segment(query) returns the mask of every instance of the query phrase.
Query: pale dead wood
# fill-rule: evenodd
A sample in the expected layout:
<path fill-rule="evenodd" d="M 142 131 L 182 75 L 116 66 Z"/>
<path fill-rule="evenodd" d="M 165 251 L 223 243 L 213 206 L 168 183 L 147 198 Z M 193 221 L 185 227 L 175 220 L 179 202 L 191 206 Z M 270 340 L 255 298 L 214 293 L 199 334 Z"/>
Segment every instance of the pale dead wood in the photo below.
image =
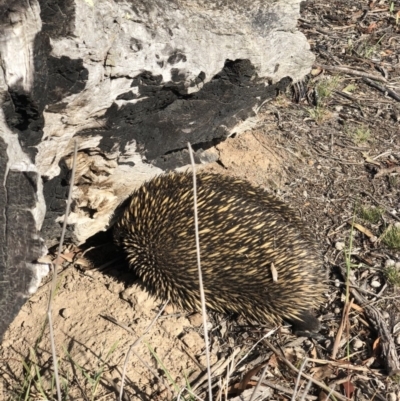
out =
<path fill-rule="evenodd" d="M 383 378 L 383 374 L 378 371 L 370 369 L 370 368 L 363 366 L 357 366 L 353 365 L 346 361 L 335 361 L 325 360 L 313 358 L 309 358 L 308 360 L 315 363 L 320 364 L 334 366 L 340 368 L 342 368 L 348 370 L 359 371 L 368 373 L 372 373 L 375 375 L 382 376 Z"/>
<path fill-rule="evenodd" d="M 367 73 L 353 69 L 340 66 L 331 66 L 319 64 L 314 64 L 313 67 L 315 68 L 319 68 L 324 69 L 329 71 L 340 72 L 347 74 L 361 77 L 366 78 L 368 78 L 382 82 L 387 82 L 387 80 L 383 77 L 372 74 Z"/>

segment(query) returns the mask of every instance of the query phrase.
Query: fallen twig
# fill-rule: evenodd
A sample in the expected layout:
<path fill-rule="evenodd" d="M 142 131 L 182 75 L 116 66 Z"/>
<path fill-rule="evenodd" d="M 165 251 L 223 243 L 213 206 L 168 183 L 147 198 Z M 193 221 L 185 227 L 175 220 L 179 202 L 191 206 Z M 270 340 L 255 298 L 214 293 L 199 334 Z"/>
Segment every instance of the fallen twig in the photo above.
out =
<path fill-rule="evenodd" d="M 394 166 L 396 167 L 386 168 L 380 169 L 377 174 L 375 174 L 374 178 L 378 178 L 379 177 L 388 175 L 392 173 L 400 173 L 400 166 Z"/>
<path fill-rule="evenodd" d="M 315 68 L 319 68 L 324 69 L 330 71 L 339 72 L 347 74 L 361 77 L 364 79 L 371 79 L 386 83 L 388 81 L 383 77 L 375 75 L 349 68 L 340 66 L 331 66 L 319 64 L 314 64 L 313 67 Z"/>
<path fill-rule="evenodd" d="M 382 376 L 383 377 L 384 375 L 377 371 L 364 366 L 357 366 L 353 365 L 346 361 L 333 361 L 320 359 L 312 358 L 308 358 L 308 361 L 313 362 L 319 364 L 334 366 L 338 368 L 342 368 L 348 370 L 359 371 L 368 373 L 373 372 L 374 375 Z"/>
<path fill-rule="evenodd" d="M 303 373 L 300 373 L 302 377 L 308 380 L 310 380 L 321 388 L 330 393 L 337 399 L 341 401 L 348 401 L 349 399 L 331 388 L 324 383 L 318 380 L 307 374 Z M 264 341 L 266 344 L 287 366 L 298 374 L 299 373 L 299 369 L 298 369 L 289 361 L 285 358 L 283 356 L 269 341 L 265 339 Z"/>
<path fill-rule="evenodd" d="M 380 85 L 367 77 L 363 77 L 363 81 L 372 87 L 373 87 L 377 89 L 383 93 L 386 94 L 395 100 L 400 102 L 400 95 L 395 92 L 392 90 Z M 371 79 L 378 80 L 377 78 L 373 78 Z M 385 82 L 386 80 L 384 81 L 380 80 L 378 81 Z"/>
<path fill-rule="evenodd" d="M 353 299 L 348 303 L 346 303 L 343 313 L 341 323 L 338 330 L 336 338 L 334 344 L 331 356 L 332 359 L 336 359 L 337 351 L 338 353 L 340 343 L 345 326 L 348 321 L 348 318 L 349 312 L 353 303 Z"/>
<path fill-rule="evenodd" d="M 394 213 L 392 213 L 388 207 L 374 198 L 371 194 L 365 191 L 362 192 L 362 193 L 368 196 L 378 205 L 379 205 L 384 208 L 387 213 L 389 214 L 395 219 L 399 221 L 400 221 L 400 217 L 398 216 Z"/>
<path fill-rule="evenodd" d="M 350 292 L 360 305 L 362 305 L 368 318 L 377 332 L 381 340 L 380 342 L 385 368 L 389 376 L 400 374 L 400 366 L 399 357 L 396 351 L 396 346 L 384 319 L 378 309 L 371 305 L 368 305 L 367 301 L 354 287 L 350 286 Z M 343 277 L 346 277 L 345 267 L 340 267 Z M 354 285 L 353 279 L 349 278 L 350 284 Z"/>

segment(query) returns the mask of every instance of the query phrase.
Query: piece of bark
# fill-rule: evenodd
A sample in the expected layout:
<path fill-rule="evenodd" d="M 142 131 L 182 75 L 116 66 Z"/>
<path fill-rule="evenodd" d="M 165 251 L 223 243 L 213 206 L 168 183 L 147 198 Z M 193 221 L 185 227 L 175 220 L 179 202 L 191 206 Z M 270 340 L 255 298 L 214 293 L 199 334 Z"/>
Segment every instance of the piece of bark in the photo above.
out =
<path fill-rule="evenodd" d="M 48 266 L 35 263 L 37 259 L 46 252 L 43 241 L 39 236 L 36 221 L 36 209 L 38 174 L 22 163 L 12 164 L 7 153 L 10 147 L 0 135 L 0 277 L 0 340 L 8 326 L 26 300 L 32 294 L 36 291 L 42 277 L 48 273 Z"/>

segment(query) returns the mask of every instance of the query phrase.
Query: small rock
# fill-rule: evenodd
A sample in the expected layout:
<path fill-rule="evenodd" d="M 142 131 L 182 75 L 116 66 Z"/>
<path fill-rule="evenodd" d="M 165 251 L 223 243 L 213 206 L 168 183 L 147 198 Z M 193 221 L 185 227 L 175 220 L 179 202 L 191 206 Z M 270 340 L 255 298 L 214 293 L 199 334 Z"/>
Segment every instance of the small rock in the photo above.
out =
<path fill-rule="evenodd" d="M 337 306 L 334 310 L 335 315 L 336 314 L 340 314 L 341 313 L 341 309 L 338 307 Z"/>
<path fill-rule="evenodd" d="M 205 164 L 215 162 L 219 160 L 219 152 L 214 148 L 209 148 L 211 149 L 202 152 L 199 157 L 201 162 L 201 163 Z"/>
<path fill-rule="evenodd" d="M 192 326 L 197 327 L 201 326 L 203 322 L 203 319 L 201 314 L 200 313 L 196 313 L 188 317 L 189 321 L 190 322 Z"/>
<path fill-rule="evenodd" d="M 176 306 L 170 303 L 168 303 L 164 309 L 164 313 L 165 315 L 169 315 L 177 313 L 177 309 Z"/>
<path fill-rule="evenodd" d="M 221 338 L 224 338 L 225 334 L 227 331 L 227 324 L 226 320 L 225 320 L 220 323 L 220 330 Z"/>
<path fill-rule="evenodd" d="M 387 311 L 383 311 L 382 314 L 384 318 L 385 319 L 389 319 L 390 315 Z"/>
<path fill-rule="evenodd" d="M 370 286 L 374 288 L 378 288 L 382 285 L 381 284 L 379 281 L 375 280 L 372 280 L 370 285 L 372 285 Z"/>
<path fill-rule="evenodd" d="M 341 283 L 339 279 L 335 279 L 335 287 L 339 288 L 341 285 Z"/>
<path fill-rule="evenodd" d="M 394 266 L 396 269 L 400 269 L 400 262 L 396 262 L 394 265 Z"/>
<path fill-rule="evenodd" d="M 163 322 L 162 321 L 162 326 L 167 333 L 173 336 L 177 336 L 182 332 L 183 328 L 181 323 L 171 319 L 172 320 L 167 320 Z"/>
<path fill-rule="evenodd" d="M 182 340 L 191 351 L 195 354 L 197 354 L 201 352 L 201 351 L 204 347 L 204 341 L 202 337 L 196 332 L 195 331 L 191 331 L 183 336 Z"/>
<path fill-rule="evenodd" d="M 59 313 L 60 313 L 60 314 L 63 318 L 68 319 L 71 315 L 71 313 L 69 309 L 68 308 L 64 308 L 62 309 L 61 309 Z"/>
<path fill-rule="evenodd" d="M 400 229 L 400 222 L 395 222 L 394 224 L 395 228 Z"/>
<path fill-rule="evenodd" d="M 70 282 L 66 282 L 64 285 L 64 287 L 66 290 L 71 291 L 73 289 L 74 285 L 74 284 Z"/>
<path fill-rule="evenodd" d="M 109 291 L 115 294 L 118 294 L 122 292 L 125 288 L 123 283 L 121 282 L 120 282 L 113 281 L 109 283 L 108 286 L 107 285 Z"/>
<path fill-rule="evenodd" d="M 375 378 L 375 385 L 382 390 L 385 390 L 386 388 L 386 387 L 385 383 L 381 380 L 377 378 Z"/>
<path fill-rule="evenodd" d="M 132 302 L 133 294 L 137 291 L 137 287 L 136 286 L 133 286 L 126 288 L 120 295 L 122 299 L 128 302 Z"/>
<path fill-rule="evenodd" d="M 363 347 L 364 343 L 364 342 L 359 339 L 357 339 L 353 342 L 353 346 L 354 350 L 357 350 Z"/>
<path fill-rule="evenodd" d="M 140 289 L 133 294 L 133 298 L 136 304 L 141 305 L 149 303 L 154 304 L 154 299 L 151 299 L 151 298 L 147 292 Z"/>
<path fill-rule="evenodd" d="M 339 251 L 342 251 L 345 247 L 345 243 L 343 241 L 339 241 L 335 243 L 335 249 Z"/>
<path fill-rule="evenodd" d="M 390 401 L 397 401 L 397 397 L 395 393 L 393 392 L 389 393 L 387 395 L 387 400 Z"/>
<path fill-rule="evenodd" d="M 391 259 L 387 259 L 385 262 L 385 267 L 388 268 L 395 266 L 395 261 Z"/>
<path fill-rule="evenodd" d="M 21 327 L 26 329 L 27 328 L 32 327 L 32 321 L 28 320 L 25 320 L 21 322 Z"/>
<path fill-rule="evenodd" d="M 4 381 L 5 382 L 9 382 L 11 380 L 11 376 L 8 373 L 4 372 L 2 374 L 2 378 Z"/>
<path fill-rule="evenodd" d="M 218 360 L 218 358 L 216 354 L 212 353 L 210 355 L 210 364 L 211 366 L 215 364 Z M 200 364 L 204 365 L 202 366 L 207 366 L 207 359 L 205 354 L 203 355 L 201 355 L 198 359 Z"/>
<path fill-rule="evenodd" d="M 121 292 L 121 298 L 134 305 L 141 308 L 140 309 L 148 311 L 154 308 L 156 304 L 156 300 L 152 297 L 144 290 L 136 285 L 132 285 L 134 286 L 128 288 Z"/>
<path fill-rule="evenodd" d="M 375 236 L 371 236 L 369 239 L 369 240 L 371 243 L 375 243 L 378 239 L 379 238 Z"/>

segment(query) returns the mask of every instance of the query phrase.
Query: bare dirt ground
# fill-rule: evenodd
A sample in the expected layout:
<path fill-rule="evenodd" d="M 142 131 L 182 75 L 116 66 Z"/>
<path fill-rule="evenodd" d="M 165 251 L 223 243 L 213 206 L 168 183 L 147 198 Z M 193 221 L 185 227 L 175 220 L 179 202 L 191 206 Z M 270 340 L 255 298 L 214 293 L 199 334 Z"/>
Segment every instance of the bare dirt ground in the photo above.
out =
<path fill-rule="evenodd" d="M 249 399 L 261 374 L 265 370 L 260 399 L 291 399 L 296 392 L 297 399 L 317 400 L 334 399 L 344 399 L 400 401 L 400 395 L 400 246 L 400 3 L 387 1 L 314 1 L 303 3 L 299 27 L 307 37 L 317 58 L 308 81 L 264 106 L 259 127 L 218 145 L 214 151 L 219 152 L 220 162 L 205 168 L 245 178 L 281 198 L 299 212 L 319 241 L 330 280 L 330 287 L 324 304 L 317 313 L 324 327 L 319 338 L 297 338 L 286 328 L 282 328 L 266 340 L 261 340 L 269 328 L 249 326 L 244 316 L 238 319 L 210 313 L 208 328 L 211 339 L 211 360 L 216 399 L 234 399 L 245 390 L 242 399 Z M 161 306 L 160 302 L 151 298 L 127 269 L 123 261 L 115 262 L 105 270 L 86 269 L 84 265 L 88 259 L 98 267 L 114 256 L 115 251 L 108 245 L 105 236 L 94 242 L 98 247 L 82 256 L 75 248 L 65 248 L 54 304 L 54 328 L 64 400 L 116 400 L 127 355 L 124 396 L 126 400 L 165 400 L 175 398 L 184 386 L 206 400 L 206 386 L 202 320 L 199 314 L 190 314 L 168 307 L 150 330 L 145 333 Z M 9 399 L 55 399 L 48 327 L 44 325 L 50 283 L 45 283 L 26 304 L 8 331 L 0 348 L 0 373 L 5 393 Z M 313 378 L 314 383 L 303 377 L 298 379 L 298 369 Z M 144 333 L 143 340 L 132 350 L 131 345 Z M 195 399 L 185 390 L 182 395 L 187 400 Z M 346 283 L 350 285 L 346 298 Z"/>

